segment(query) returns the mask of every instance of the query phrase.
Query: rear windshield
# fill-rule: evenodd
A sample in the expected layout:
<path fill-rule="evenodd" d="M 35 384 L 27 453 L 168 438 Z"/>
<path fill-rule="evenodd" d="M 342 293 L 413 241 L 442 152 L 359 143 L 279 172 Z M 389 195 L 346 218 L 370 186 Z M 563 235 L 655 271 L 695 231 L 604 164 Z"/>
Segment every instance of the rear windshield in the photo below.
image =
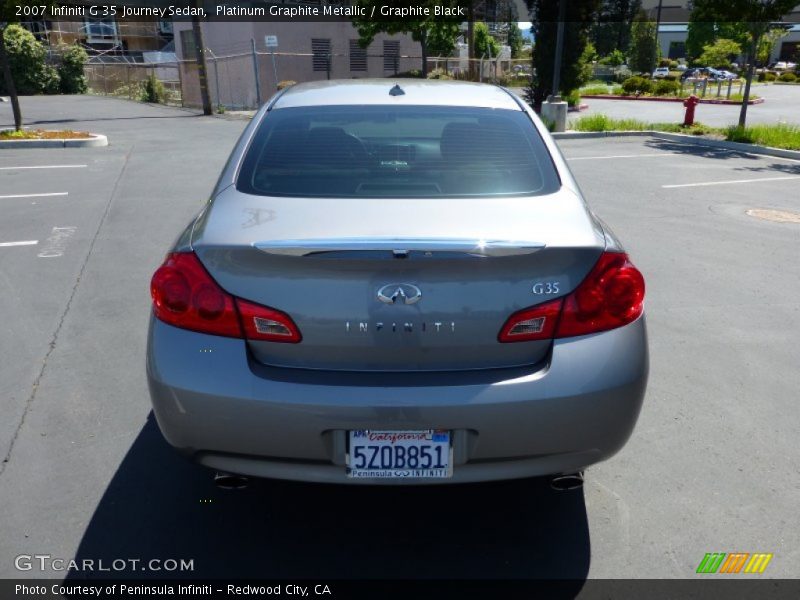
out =
<path fill-rule="evenodd" d="M 251 194 L 277 196 L 345 197 L 428 197 L 536 195 L 554 192 L 559 186 L 559 180 L 544 143 L 526 114 L 521 111 L 500 109 L 422 106 L 328 106 L 274 109 L 263 119 L 245 156 L 236 189 Z"/>

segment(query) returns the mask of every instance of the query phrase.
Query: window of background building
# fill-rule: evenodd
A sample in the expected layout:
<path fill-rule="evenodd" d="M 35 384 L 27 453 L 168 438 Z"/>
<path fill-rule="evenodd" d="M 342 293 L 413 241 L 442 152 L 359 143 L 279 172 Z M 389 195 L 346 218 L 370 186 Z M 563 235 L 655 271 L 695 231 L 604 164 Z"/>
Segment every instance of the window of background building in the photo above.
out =
<path fill-rule="evenodd" d="M 384 70 L 396 72 L 399 70 L 399 63 L 400 45 L 399 41 L 383 41 L 383 54 Z"/>
<path fill-rule="evenodd" d="M 328 63 L 329 63 L 331 52 L 331 39 L 312 38 L 312 59 L 313 71 L 327 71 L 329 67 Z"/>
<path fill-rule="evenodd" d="M 181 47 L 184 60 L 196 60 L 197 58 L 194 31 L 190 29 L 180 31 L 180 35 Z"/>
<path fill-rule="evenodd" d="M 349 61 L 350 71 L 359 72 L 367 71 L 367 50 L 359 45 L 359 41 L 356 39 L 351 39 L 349 42 Z"/>

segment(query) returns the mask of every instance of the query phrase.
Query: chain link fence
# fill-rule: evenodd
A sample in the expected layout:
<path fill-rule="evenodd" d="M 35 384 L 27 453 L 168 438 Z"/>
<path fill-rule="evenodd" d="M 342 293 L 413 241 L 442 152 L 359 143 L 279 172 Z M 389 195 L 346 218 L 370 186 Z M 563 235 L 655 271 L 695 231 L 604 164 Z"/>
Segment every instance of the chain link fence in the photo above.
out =
<path fill-rule="evenodd" d="M 183 106 L 180 61 L 151 63 L 109 59 L 108 57 L 99 58 L 93 57 L 83 66 L 90 94 L 112 96 L 134 100 L 150 101 L 154 100 L 168 105 Z M 150 84 L 158 91 L 152 95 L 147 92 L 148 79 L 155 82 Z"/>
<path fill-rule="evenodd" d="M 422 60 L 420 56 L 393 54 L 369 54 L 362 52 L 348 54 L 326 53 L 293 53 L 254 51 L 217 55 L 207 48 L 206 53 L 208 87 L 212 105 L 218 110 L 254 110 L 275 93 L 282 82 L 301 82 L 331 79 L 352 79 L 368 77 L 420 77 Z M 139 100 L 152 100 L 147 86 L 158 85 L 164 92 L 157 100 L 166 104 L 198 108 L 202 105 L 198 64 L 193 60 L 151 63 L 127 61 L 118 57 L 91 57 L 84 69 L 90 93 Z M 492 82 L 510 86 L 526 86 L 530 78 L 530 59 L 471 59 L 455 57 L 431 57 L 427 59 L 429 78 Z"/>

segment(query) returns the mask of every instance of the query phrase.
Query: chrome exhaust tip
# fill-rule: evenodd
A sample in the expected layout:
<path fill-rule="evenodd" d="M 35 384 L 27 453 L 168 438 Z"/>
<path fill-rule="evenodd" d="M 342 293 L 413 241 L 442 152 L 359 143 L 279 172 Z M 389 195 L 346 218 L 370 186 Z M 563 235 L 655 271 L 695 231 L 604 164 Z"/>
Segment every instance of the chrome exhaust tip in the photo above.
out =
<path fill-rule="evenodd" d="M 584 479 L 582 470 L 581 472 L 563 474 L 553 477 L 550 481 L 551 488 L 557 491 L 568 491 L 582 488 Z"/>
<path fill-rule="evenodd" d="M 229 490 L 242 490 L 247 488 L 249 484 L 249 478 L 244 476 L 225 472 L 216 472 L 214 476 L 214 484 L 218 489 Z"/>

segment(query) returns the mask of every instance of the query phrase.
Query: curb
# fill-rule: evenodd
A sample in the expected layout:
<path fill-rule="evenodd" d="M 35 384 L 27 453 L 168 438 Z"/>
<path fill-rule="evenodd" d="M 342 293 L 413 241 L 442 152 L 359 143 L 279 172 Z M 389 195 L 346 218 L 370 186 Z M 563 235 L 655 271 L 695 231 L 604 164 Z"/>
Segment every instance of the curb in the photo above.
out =
<path fill-rule="evenodd" d="M 800 161 L 800 151 L 789 150 L 736 142 L 707 139 L 691 135 L 652 131 L 626 131 L 616 132 L 611 131 L 607 132 L 551 132 L 552 139 L 585 139 L 611 137 L 649 137 L 669 141 L 718 148 L 726 150 L 784 158 Z"/>
<path fill-rule="evenodd" d="M 647 101 L 652 102 L 683 102 L 686 98 L 667 98 L 645 97 L 627 96 L 605 95 L 582 95 L 581 98 L 588 99 L 617 100 Z M 730 105 L 741 106 L 741 102 L 722 99 L 704 99 L 700 98 L 700 103 L 705 104 Z M 748 105 L 761 104 L 765 101 L 762 97 L 748 101 Z"/>
<path fill-rule="evenodd" d="M 601 132 L 552 132 L 551 135 L 554 139 L 585 139 L 611 137 L 640 137 L 651 136 L 656 132 L 648 131 L 605 131 Z"/>
<path fill-rule="evenodd" d="M 47 139 L 39 140 L 35 139 L 31 140 L 0 140 L 0 149 L 19 148 L 48 148 L 59 147 L 68 148 L 91 147 L 103 147 L 109 145 L 107 136 L 99 134 L 92 134 L 92 138 L 82 139 Z"/>

